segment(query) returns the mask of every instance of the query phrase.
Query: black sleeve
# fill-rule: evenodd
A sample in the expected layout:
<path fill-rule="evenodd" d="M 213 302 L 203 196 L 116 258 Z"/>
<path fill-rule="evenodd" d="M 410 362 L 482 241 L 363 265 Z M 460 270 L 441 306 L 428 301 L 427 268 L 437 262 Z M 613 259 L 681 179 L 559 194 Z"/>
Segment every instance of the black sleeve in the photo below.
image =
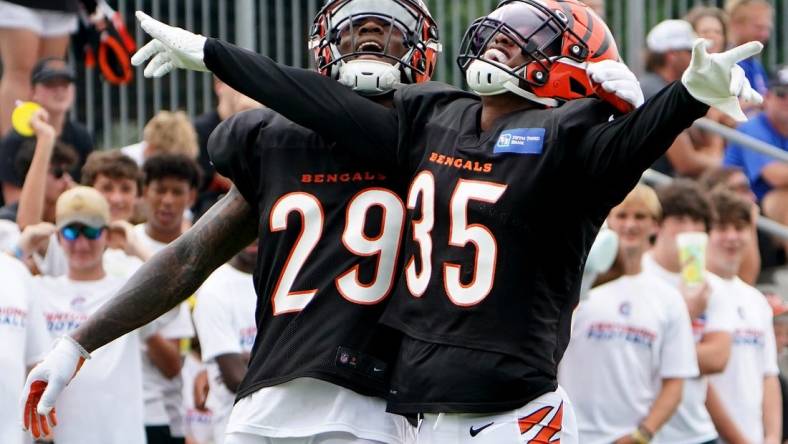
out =
<path fill-rule="evenodd" d="M 380 159 L 381 154 L 390 159 L 395 159 L 398 136 L 398 120 L 396 111 L 385 107 L 360 96 L 348 88 L 324 76 L 312 71 L 281 65 L 266 57 L 219 40 L 208 38 L 204 50 L 204 60 L 207 67 L 223 81 L 240 92 L 272 109 L 292 121 L 316 132 L 326 140 L 335 142 L 342 141 L 342 147 L 353 150 L 353 154 L 367 158 L 372 152 Z"/>
<path fill-rule="evenodd" d="M 595 101 L 592 110 L 584 109 L 566 115 L 566 119 L 558 122 L 562 129 L 571 133 L 572 146 L 578 147 L 576 153 L 580 168 L 590 181 L 603 189 L 601 196 L 605 196 L 611 205 L 617 204 L 631 189 L 641 176 L 671 145 L 677 136 L 697 119 L 702 117 L 708 112 L 708 106 L 694 99 L 680 82 L 674 82 L 636 110 L 611 121 L 595 122 L 588 118 L 589 114 L 606 117 L 613 114 L 612 108 L 604 102 Z"/>
<path fill-rule="evenodd" d="M 257 142 L 268 123 L 263 110 L 249 110 L 235 115 L 227 119 L 217 126 L 208 139 L 208 151 L 211 161 L 218 172 L 231 180 L 252 208 L 257 209 L 261 178 L 259 150 L 263 148 L 258 146 Z"/>
<path fill-rule="evenodd" d="M 22 143 L 26 139 L 11 130 L 0 140 L 0 182 L 6 182 L 21 187 L 21 183 L 24 178 L 19 178 L 16 166 L 16 156 Z"/>

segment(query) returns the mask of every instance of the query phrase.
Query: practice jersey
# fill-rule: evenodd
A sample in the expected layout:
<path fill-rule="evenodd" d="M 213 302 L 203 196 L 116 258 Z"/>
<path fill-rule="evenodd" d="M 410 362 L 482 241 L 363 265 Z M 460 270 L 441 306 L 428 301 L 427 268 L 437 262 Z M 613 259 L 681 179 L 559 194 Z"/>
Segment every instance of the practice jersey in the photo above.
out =
<path fill-rule="evenodd" d="M 684 300 L 674 288 L 646 272 L 636 275 L 627 275 L 591 290 L 589 298 L 580 304 L 574 316 L 572 338 L 560 367 L 559 382 L 568 394 L 575 408 L 580 441 L 585 444 L 607 444 L 630 434 L 648 414 L 661 389 L 663 378 L 689 378 L 698 376 L 697 360 L 689 317 Z"/>
<path fill-rule="evenodd" d="M 4 443 L 13 444 L 27 443 L 21 425 L 21 410 L 18 403 L 22 393 L 28 368 L 43 360 L 51 345 L 40 304 L 40 295 L 33 291 L 30 274 L 25 266 L 19 261 L 5 254 L 0 253 L 0 282 L 4 285 L 0 299 L 0 341 L 4 345 L 0 351 L 0 427 L 0 435 Z"/>
<path fill-rule="evenodd" d="M 249 355 L 257 332 L 255 317 L 256 298 L 251 274 L 239 270 L 226 263 L 215 271 L 203 284 L 197 292 L 197 301 L 193 314 L 193 319 L 200 343 L 201 358 L 207 365 L 209 388 L 205 407 L 213 413 L 213 422 L 215 430 L 215 444 L 224 443 L 224 433 L 229 416 L 234 404 L 235 394 L 226 387 L 216 358 L 225 354 Z"/>
<path fill-rule="evenodd" d="M 702 374 L 701 377 L 688 379 L 684 382 L 681 401 L 674 414 L 655 436 L 653 442 L 661 444 L 690 444 L 714 440 L 718 435 L 714 425 L 705 405 L 708 383 L 708 378 Z M 705 273 L 710 289 L 707 306 L 704 313 L 692 321 L 694 339 L 696 344 L 700 342 L 706 334 L 718 332 L 731 333 L 734 327 L 735 320 L 733 307 L 721 288 L 719 278 L 711 273 Z M 678 289 L 681 282 L 681 275 L 667 270 L 656 261 L 650 252 L 643 256 L 642 262 L 643 272 L 649 274 Z"/>
<path fill-rule="evenodd" d="M 218 172 L 231 179 L 258 216 L 259 248 L 253 283 L 258 297 L 256 312 L 257 333 L 247 373 L 238 391 L 238 397 L 242 398 L 263 387 L 276 385 L 301 377 L 312 377 L 342 386 L 364 395 L 384 396 L 388 387 L 387 378 L 390 356 L 396 352 L 397 338 L 377 323 L 395 282 L 405 210 L 394 180 L 353 156 L 337 156 L 337 148 L 312 132 L 267 109 L 242 112 L 224 122 L 212 133 L 208 150 Z"/>
<path fill-rule="evenodd" d="M 779 374 L 771 308 L 763 295 L 756 289 L 736 277 L 732 279 L 719 279 L 724 296 L 729 299 L 736 312 L 735 316 L 731 354 L 724 371 L 710 376 L 709 381 L 716 390 L 717 394 L 731 419 L 749 442 L 761 442 L 764 438 L 763 404 L 764 378 L 771 376 L 775 377 Z"/>
<path fill-rule="evenodd" d="M 411 183 L 404 202 L 408 209 L 403 258 L 405 267 L 382 321 L 406 334 L 393 376 L 389 410 L 399 413 L 428 412 L 491 412 L 512 409 L 556 388 L 556 369 L 568 342 L 572 309 L 577 303 L 583 263 L 596 234 L 609 210 L 636 184 L 641 174 L 693 120 L 704 115 L 708 107 L 694 100 L 680 83 L 675 83 L 634 112 L 610 121 L 616 112 L 608 103 L 595 99 L 576 100 L 553 109 L 533 108 L 501 116 L 487 131 L 480 130 L 481 102 L 478 96 L 437 83 L 402 87 L 395 94 L 393 111 L 359 97 L 346 88 L 312 72 L 277 65 L 269 59 L 209 38 L 205 47 L 206 65 L 231 86 L 332 140 L 343 141 L 333 151 L 334 157 L 349 156 L 372 162 L 388 174 L 405 175 Z M 269 166 L 265 173 L 279 173 Z"/>
<path fill-rule="evenodd" d="M 146 327 L 129 333 L 94 351 L 68 386 L 58 398 L 56 403 L 58 426 L 53 429 L 53 440 L 58 443 L 103 444 L 109 443 L 126 444 L 145 443 L 143 408 L 142 375 L 140 356 L 140 336 L 146 337 L 153 327 Z M 111 300 L 126 280 L 108 275 L 100 280 L 90 281 L 73 281 L 66 276 L 56 277 L 38 277 L 34 279 L 36 294 L 40 299 L 52 345 L 59 338 L 74 331 L 103 305 Z"/>

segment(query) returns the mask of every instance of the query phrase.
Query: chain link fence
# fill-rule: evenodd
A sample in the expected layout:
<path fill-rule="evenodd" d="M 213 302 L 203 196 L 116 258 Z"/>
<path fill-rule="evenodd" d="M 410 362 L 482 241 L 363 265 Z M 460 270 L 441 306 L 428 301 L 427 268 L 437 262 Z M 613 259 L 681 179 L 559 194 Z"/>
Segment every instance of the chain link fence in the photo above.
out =
<path fill-rule="evenodd" d="M 159 20 L 209 36 L 219 37 L 269 56 L 280 62 L 295 66 L 308 67 L 311 62 L 306 46 L 306 39 L 314 16 L 325 0 L 110 0 L 110 4 L 122 12 L 139 46 L 149 40 L 134 21 L 134 10 L 143 10 Z M 136 69 L 134 81 L 129 86 L 113 87 L 102 81 L 93 70 L 85 70 L 80 60 L 76 62 L 79 74 L 77 103 L 71 117 L 86 124 L 95 135 L 98 145 L 104 148 L 118 147 L 139 141 L 145 122 L 161 109 L 186 111 L 192 117 L 215 107 L 210 74 L 178 71 L 160 79 L 143 79 L 141 68 Z M 606 19 L 612 29 L 624 58 L 636 72 L 640 71 L 645 35 L 656 23 L 667 18 L 680 18 L 695 5 L 723 6 L 724 0 L 607 0 Z M 440 26 L 444 50 L 440 58 L 435 80 L 462 86 L 462 75 L 454 60 L 462 36 L 470 22 L 494 8 L 498 0 L 426 0 Z M 788 0 L 775 0 L 775 31 L 763 58 L 769 66 L 785 61 L 788 44 Z"/>

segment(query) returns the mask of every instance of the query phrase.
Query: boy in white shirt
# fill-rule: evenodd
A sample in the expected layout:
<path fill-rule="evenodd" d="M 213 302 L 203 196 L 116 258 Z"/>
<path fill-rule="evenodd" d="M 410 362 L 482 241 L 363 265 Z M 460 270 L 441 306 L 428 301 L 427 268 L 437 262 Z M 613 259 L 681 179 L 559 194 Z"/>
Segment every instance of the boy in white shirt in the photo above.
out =
<path fill-rule="evenodd" d="M 162 328 L 147 342 L 143 359 L 146 427 L 148 444 L 176 444 L 184 442 L 185 432 L 184 427 L 185 411 L 182 400 L 182 390 L 183 382 L 180 374 L 183 363 L 180 347 L 181 340 L 192 338 L 195 334 L 187 303 L 181 303 L 162 317 Z M 158 154 L 147 159 L 143 167 L 143 200 L 148 211 L 146 223 L 134 226 L 134 233 L 144 247 L 155 254 L 179 237 L 185 230 L 183 214 L 194 202 L 200 179 L 199 167 L 195 161 L 187 156 L 175 154 Z"/>
<path fill-rule="evenodd" d="M 661 211 L 657 195 L 649 186 L 639 185 L 608 215 L 608 227 L 618 235 L 618 253 L 615 265 L 624 275 L 591 291 L 588 300 L 582 302 L 575 313 L 572 337 L 559 371 L 559 381 L 574 402 L 580 442 L 587 444 L 604 444 L 648 441 L 672 415 L 680 402 L 684 378 L 696 377 L 698 372 L 690 320 L 682 298 L 678 291 L 651 275 L 642 273 L 641 262 L 642 256 L 650 246 L 650 237 L 655 233 Z"/>
<path fill-rule="evenodd" d="M 0 303 L 0 343 L 4 344 L 0 350 L 0 412 L 0 435 L 4 443 L 15 444 L 23 444 L 23 432 L 19 425 L 18 400 L 21 395 L 27 370 L 43 358 L 50 348 L 49 338 L 46 332 L 46 325 L 38 300 L 31 291 L 31 277 L 24 264 L 0 252 L 0 281 L 3 287 Z"/>
<path fill-rule="evenodd" d="M 731 355 L 724 372 L 710 376 L 710 390 L 707 402 L 708 409 L 722 439 L 727 443 L 742 442 L 776 444 L 781 443 L 781 397 L 774 331 L 772 323 L 772 310 L 763 294 L 737 277 L 745 251 L 751 238 L 751 203 L 729 191 L 719 189 L 710 194 L 717 213 L 717 219 L 712 225 L 709 238 L 707 268 L 718 277 L 725 296 L 735 308 L 737 315 L 735 320 Z"/>
<path fill-rule="evenodd" d="M 675 414 L 654 438 L 654 443 L 677 444 L 703 444 L 716 442 L 718 434 L 705 405 L 707 389 L 707 379 L 705 375 L 722 372 L 725 368 L 731 351 L 732 329 L 735 313 L 732 306 L 719 288 L 713 276 L 707 276 L 705 285 L 690 287 L 683 284 L 680 272 L 681 268 L 676 237 L 679 233 L 692 232 L 708 232 L 714 217 L 713 208 L 706 193 L 694 182 L 679 179 L 659 190 L 658 194 L 662 205 L 663 215 L 654 246 L 643 258 L 643 270 L 682 292 L 691 319 L 695 337 L 698 366 L 701 376 L 697 378 L 687 379 L 684 384 L 682 400 Z"/>
<path fill-rule="evenodd" d="M 58 239 L 68 259 L 68 273 L 59 277 L 42 276 L 34 280 L 36 295 L 40 298 L 51 342 L 55 344 L 54 354 L 63 349 L 73 350 L 72 346 L 63 342 L 71 341 L 67 335 L 115 295 L 126 280 L 107 274 L 103 265 L 103 254 L 107 246 L 107 228 L 110 221 L 109 204 L 98 191 L 89 187 L 77 187 L 61 194 L 56 205 L 56 222 L 58 229 Z M 58 399 L 55 406 L 61 412 L 57 417 L 58 426 L 52 430 L 52 436 L 57 444 L 137 444 L 145 441 L 143 418 L 142 381 L 139 332 L 135 331 L 116 340 L 94 353 L 91 360 L 85 362 L 79 376 Z M 36 418 L 24 418 L 25 426 L 36 432 L 48 432 L 39 428 Z M 41 370 L 37 367 L 32 370 L 31 375 Z M 83 352 L 84 359 L 90 356 Z"/>
<path fill-rule="evenodd" d="M 227 264 L 216 270 L 205 282 L 197 293 L 197 302 L 194 313 L 194 321 L 201 347 L 202 359 L 208 366 L 209 391 L 206 406 L 213 414 L 214 422 L 214 444 L 224 444 L 224 434 L 234 402 L 237 389 L 246 373 L 247 365 L 257 331 L 255 312 L 257 298 L 252 280 L 257 254 L 257 246 L 256 242 L 238 254 Z"/>

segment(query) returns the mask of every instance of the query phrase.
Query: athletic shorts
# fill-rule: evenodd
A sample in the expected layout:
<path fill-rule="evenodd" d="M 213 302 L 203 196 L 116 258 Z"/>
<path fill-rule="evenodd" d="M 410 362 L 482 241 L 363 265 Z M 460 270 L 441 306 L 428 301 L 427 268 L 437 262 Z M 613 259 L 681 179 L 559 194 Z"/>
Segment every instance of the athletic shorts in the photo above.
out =
<path fill-rule="evenodd" d="M 559 442 L 563 444 L 578 444 L 578 432 L 573 408 L 565 392 L 560 386 L 556 391 L 544 394 L 526 405 L 515 410 L 492 414 L 425 414 L 418 425 L 416 444 L 433 444 L 446 443 L 469 444 L 554 444 Z"/>
<path fill-rule="evenodd" d="M 27 29 L 32 31 L 44 38 L 65 36 L 74 33 L 78 28 L 78 21 L 77 14 L 55 11 L 35 9 L 0 0 L 0 29 Z"/>

